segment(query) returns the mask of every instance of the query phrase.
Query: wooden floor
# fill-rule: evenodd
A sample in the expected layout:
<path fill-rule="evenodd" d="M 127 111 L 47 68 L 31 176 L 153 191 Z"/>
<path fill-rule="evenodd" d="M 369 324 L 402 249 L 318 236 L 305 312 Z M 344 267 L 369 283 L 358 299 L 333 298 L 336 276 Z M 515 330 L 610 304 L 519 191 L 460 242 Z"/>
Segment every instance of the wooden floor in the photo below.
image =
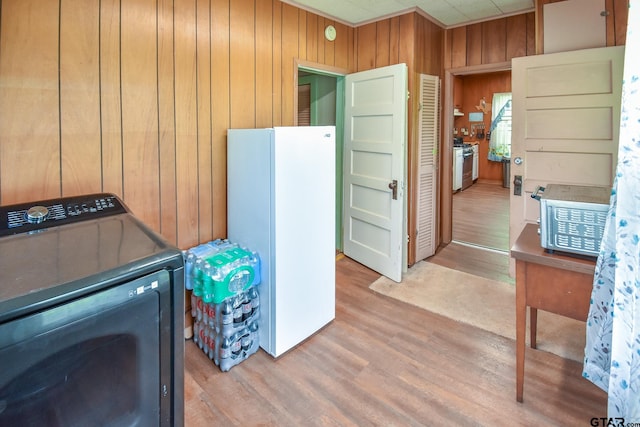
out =
<path fill-rule="evenodd" d="M 462 242 L 507 252 L 509 248 L 509 188 L 503 188 L 501 184 L 477 182 L 465 190 L 454 193 L 452 209 L 452 225 L 453 241 Z"/>
<path fill-rule="evenodd" d="M 436 426 L 589 425 L 592 417 L 606 417 L 606 394 L 581 377 L 582 365 L 539 350 L 526 349 L 524 403 L 517 403 L 515 397 L 515 341 L 453 321 L 373 292 L 367 287 L 380 275 L 349 259 L 343 258 L 336 262 L 336 319 L 317 334 L 278 359 L 274 359 L 262 350 L 224 374 L 190 341 L 186 341 L 185 399 L 186 426 Z M 499 185 L 477 183 L 454 196 L 454 242 L 441 249 L 427 261 L 481 276 L 513 283 L 508 274 L 508 190 Z"/>
<path fill-rule="evenodd" d="M 606 394 L 581 377 L 582 365 L 539 350 L 527 349 L 523 404 L 515 401 L 515 341 L 434 314 L 373 292 L 367 286 L 380 275 L 347 258 L 336 261 L 336 319 L 314 336 L 278 359 L 274 359 L 261 350 L 224 374 L 190 341 L 186 341 L 185 416 L 187 426 L 477 426 L 543 425 L 548 426 L 587 426 L 592 417 L 606 417 Z"/>
<path fill-rule="evenodd" d="M 452 223 L 453 241 L 448 245 L 438 249 L 436 255 L 428 259 L 429 262 L 435 263 L 449 268 L 508 283 L 515 283 L 515 279 L 509 276 L 509 189 L 501 187 L 501 183 L 488 183 L 476 182 L 470 187 L 453 195 L 452 216 Z"/>

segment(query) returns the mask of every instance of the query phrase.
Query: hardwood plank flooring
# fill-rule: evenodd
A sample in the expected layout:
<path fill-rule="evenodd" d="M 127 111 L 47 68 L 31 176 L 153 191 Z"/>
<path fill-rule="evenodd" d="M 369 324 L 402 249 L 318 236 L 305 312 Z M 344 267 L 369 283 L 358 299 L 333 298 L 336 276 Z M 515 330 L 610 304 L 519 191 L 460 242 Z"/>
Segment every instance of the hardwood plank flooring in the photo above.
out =
<path fill-rule="evenodd" d="M 509 248 L 509 188 L 503 188 L 500 184 L 477 182 L 465 190 L 454 193 L 452 208 L 452 227 L 453 241 L 469 243 L 475 245 L 508 252 Z"/>
<path fill-rule="evenodd" d="M 367 286 L 380 275 L 350 259 L 342 258 L 336 262 L 336 319 L 318 333 L 278 359 L 274 359 L 261 350 L 226 373 L 221 372 L 191 341 L 186 341 L 185 370 L 185 420 L 187 426 L 421 426 L 430 425 L 483 426 L 543 425 L 588 425 L 591 417 L 606 417 L 606 394 L 581 376 L 582 365 L 539 350 L 526 349 L 524 403 L 515 400 L 515 341 L 443 317 L 373 292 Z"/>
<path fill-rule="evenodd" d="M 439 248 L 434 256 L 430 257 L 426 261 L 456 270 L 461 271 L 494 280 L 515 284 L 515 278 L 509 277 L 509 257 L 508 253 L 491 250 L 481 247 L 472 245 L 468 245 L 457 242 L 452 242 L 446 246 Z"/>

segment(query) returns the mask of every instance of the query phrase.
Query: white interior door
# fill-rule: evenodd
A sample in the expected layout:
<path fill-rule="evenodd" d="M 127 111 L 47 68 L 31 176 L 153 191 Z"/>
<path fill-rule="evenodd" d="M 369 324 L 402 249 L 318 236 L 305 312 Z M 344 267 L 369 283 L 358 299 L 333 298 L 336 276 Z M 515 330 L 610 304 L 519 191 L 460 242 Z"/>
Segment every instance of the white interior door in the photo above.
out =
<path fill-rule="evenodd" d="M 624 51 L 624 47 L 619 46 L 514 58 L 512 64 L 513 119 L 512 123 L 510 221 L 510 245 L 514 243 L 526 223 L 535 223 L 539 215 L 539 202 L 529 196 L 539 186 L 544 187 L 549 184 L 612 186 L 617 160 Z M 522 187 L 521 195 L 514 194 L 515 186 L 513 182 L 516 175 L 521 177 Z M 513 258 L 510 267 L 512 275 L 515 271 Z"/>
<path fill-rule="evenodd" d="M 405 64 L 399 64 L 348 75 L 345 79 L 344 168 L 344 254 L 399 283 L 402 272 L 406 267 L 406 202 L 405 197 L 406 173 L 407 85 L 407 68 Z"/>

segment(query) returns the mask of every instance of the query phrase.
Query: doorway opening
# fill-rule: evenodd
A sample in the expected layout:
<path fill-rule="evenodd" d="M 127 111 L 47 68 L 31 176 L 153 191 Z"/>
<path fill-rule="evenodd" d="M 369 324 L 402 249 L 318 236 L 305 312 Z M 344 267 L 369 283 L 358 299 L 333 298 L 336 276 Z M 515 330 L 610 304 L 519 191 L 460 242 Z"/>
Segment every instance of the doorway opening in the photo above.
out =
<path fill-rule="evenodd" d="M 348 71 L 323 66 L 319 64 L 307 64 L 297 63 L 296 84 L 297 88 L 296 95 L 297 115 L 294 120 L 295 126 L 335 126 L 336 150 L 336 183 L 335 220 L 336 228 L 335 232 L 336 252 L 343 253 L 343 226 L 342 222 L 343 200 L 343 183 L 344 111 L 344 77 Z"/>
<path fill-rule="evenodd" d="M 488 133 L 492 122 L 491 105 L 494 93 L 511 92 L 511 81 L 510 64 L 502 63 L 489 66 L 467 67 L 447 71 L 445 78 L 449 80 L 446 86 L 445 105 L 451 105 L 450 120 L 444 123 L 447 133 L 446 144 L 452 145 L 454 137 L 474 145 L 478 152 L 478 172 L 473 184 L 461 191 L 452 191 L 450 211 L 442 214 L 449 215 L 451 227 L 450 241 L 458 244 L 508 255 L 509 249 L 509 188 L 504 186 L 503 175 L 503 165 L 499 162 L 488 161 L 490 132 Z"/>

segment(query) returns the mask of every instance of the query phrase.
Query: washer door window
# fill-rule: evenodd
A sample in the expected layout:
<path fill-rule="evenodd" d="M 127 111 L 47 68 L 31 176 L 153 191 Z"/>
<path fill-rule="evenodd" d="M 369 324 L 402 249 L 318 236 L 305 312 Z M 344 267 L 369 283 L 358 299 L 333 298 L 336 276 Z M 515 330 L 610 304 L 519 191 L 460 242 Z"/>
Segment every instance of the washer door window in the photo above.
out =
<path fill-rule="evenodd" d="M 164 291 L 169 288 L 168 272 L 162 271 L 141 279 L 64 304 L 51 309 L 0 325 L 0 402 L 0 425 L 38 426 L 42 425 L 85 426 L 160 425 L 161 344 L 164 339 L 161 335 L 160 309 Z"/>

